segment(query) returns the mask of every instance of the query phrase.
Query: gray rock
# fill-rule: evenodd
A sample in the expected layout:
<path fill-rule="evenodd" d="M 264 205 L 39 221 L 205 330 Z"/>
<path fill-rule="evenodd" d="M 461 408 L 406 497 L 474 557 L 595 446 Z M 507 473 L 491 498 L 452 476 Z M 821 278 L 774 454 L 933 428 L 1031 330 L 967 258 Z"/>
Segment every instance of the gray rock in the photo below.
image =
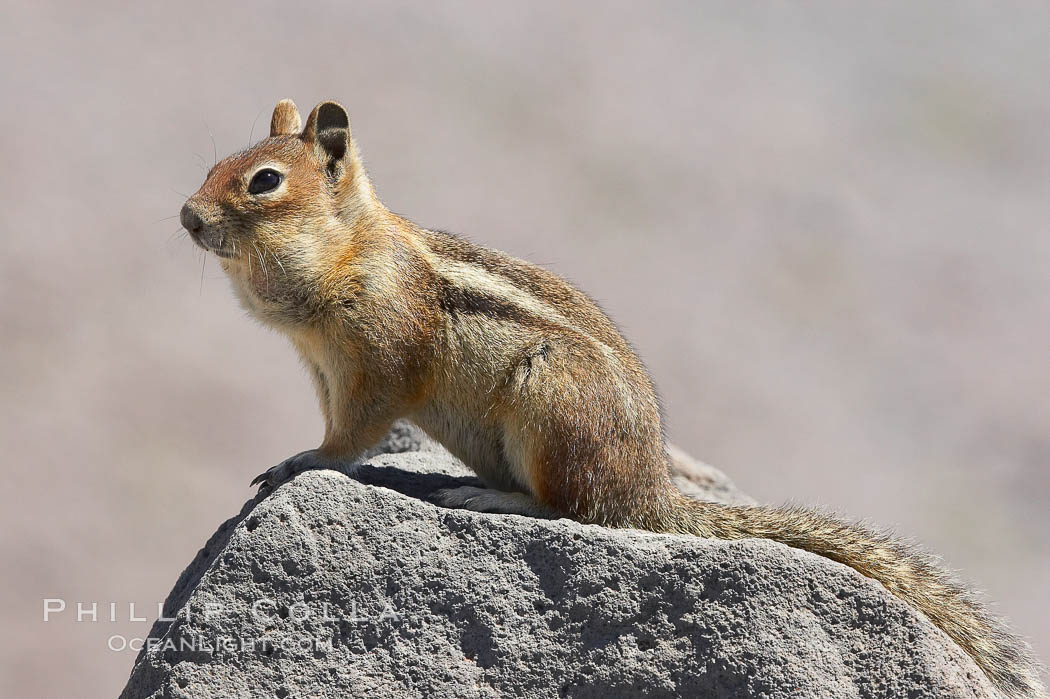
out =
<path fill-rule="evenodd" d="M 553 521 L 443 509 L 428 502 L 435 489 L 474 482 L 460 463 L 409 426 L 401 425 L 353 478 L 335 471 L 305 472 L 266 497 L 256 497 L 222 525 L 180 577 L 165 604 L 165 617 L 150 632 L 157 644 L 141 652 L 121 697 L 567 696 L 844 697 L 997 697 L 974 663 L 927 620 L 868 579 L 835 562 L 764 540 L 729 542 L 601 528 L 564 520 Z M 699 495 L 745 499 L 715 469 L 694 471 L 680 458 L 675 472 Z"/>
<path fill-rule="evenodd" d="M 735 504 L 756 504 L 755 500 L 738 490 L 729 478 L 719 470 L 695 459 L 673 445 L 668 446 L 672 480 L 683 493 L 702 500 Z"/>

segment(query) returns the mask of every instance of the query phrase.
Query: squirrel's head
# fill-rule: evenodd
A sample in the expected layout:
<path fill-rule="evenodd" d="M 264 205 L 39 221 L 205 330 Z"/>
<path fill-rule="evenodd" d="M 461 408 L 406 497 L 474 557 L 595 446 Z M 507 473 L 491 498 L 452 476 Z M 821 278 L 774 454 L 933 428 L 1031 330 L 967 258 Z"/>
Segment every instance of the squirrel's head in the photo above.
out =
<path fill-rule="evenodd" d="M 281 100 L 273 111 L 270 136 L 247 150 L 225 158 L 212 168 L 200 189 L 187 200 L 181 211 L 181 222 L 197 244 L 219 257 L 222 265 L 253 308 L 258 303 L 288 301 L 303 278 L 315 274 L 352 225 L 380 208 L 351 135 L 347 111 L 333 100 L 316 105 L 302 128 L 299 111 L 291 100 Z"/>

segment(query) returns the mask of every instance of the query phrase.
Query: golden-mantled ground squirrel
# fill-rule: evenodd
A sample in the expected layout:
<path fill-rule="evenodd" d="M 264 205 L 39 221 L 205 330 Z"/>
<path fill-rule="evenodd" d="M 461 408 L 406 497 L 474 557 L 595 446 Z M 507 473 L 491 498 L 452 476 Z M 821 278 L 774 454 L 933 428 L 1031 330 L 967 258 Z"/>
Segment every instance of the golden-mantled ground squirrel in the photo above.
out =
<path fill-rule="evenodd" d="M 1010 697 L 1042 696 L 1037 664 L 1025 643 L 1012 635 L 933 559 L 883 535 L 808 510 L 713 504 L 686 498 L 671 485 L 657 397 L 646 369 L 613 324 L 591 299 L 552 272 L 446 233 L 424 229 L 388 210 L 377 198 L 352 138 L 347 111 L 335 101 L 317 105 L 303 127 L 296 105 L 285 99 L 274 108 L 269 138 L 218 163 L 181 210 L 181 221 L 197 244 L 216 255 L 244 306 L 264 323 L 288 335 L 312 374 L 326 422 L 322 446 L 293 456 L 252 481 L 271 488 L 305 469 L 348 463 L 384 436 L 396 418 L 408 417 L 472 468 L 489 488 L 457 488 L 441 493 L 444 504 L 483 511 L 569 517 L 581 522 L 724 539 L 767 538 L 841 562 L 874 579 L 927 616 L 969 654 L 1000 689 Z"/>

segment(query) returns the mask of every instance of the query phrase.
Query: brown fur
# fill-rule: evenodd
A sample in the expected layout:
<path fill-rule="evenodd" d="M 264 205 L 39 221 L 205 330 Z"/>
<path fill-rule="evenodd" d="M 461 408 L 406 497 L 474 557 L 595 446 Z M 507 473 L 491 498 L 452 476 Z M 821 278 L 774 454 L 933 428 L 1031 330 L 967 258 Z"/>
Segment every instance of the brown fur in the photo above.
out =
<path fill-rule="evenodd" d="M 766 537 L 837 560 L 872 578 L 923 613 L 968 652 L 1009 697 L 1042 695 L 1037 666 L 1024 643 L 1011 635 L 932 560 L 882 535 L 807 510 L 724 506 L 685 499 L 670 484 L 657 395 L 643 365 L 606 315 L 584 294 L 549 271 L 444 233 L 423 229 L 386 209 L 375 196 L 352 138 L 345 110 L 333 101 L 316 106 L 299 134 L 300 117 L 287 99 L 274 109 L 270 138 L 219 163 L 183 209 L 183 222 L 198 243 L 217 254 L 243 304 L 260 320 L 289 336 L 311 372 L 326 420 L 321 448 L 295 456 L 256 479 L 271 487 L 303 468 L 350 460 L 380 439 L 397 417 L 411 418 L 479 474 L 492 491 L 449 491 L 445 502 L 483 509 L 566 516 L 588 523 L 729 539 Z M 254 173 L 267 166 L 284 176 L 274 191 L 253 195 L 246 189 Z"/>

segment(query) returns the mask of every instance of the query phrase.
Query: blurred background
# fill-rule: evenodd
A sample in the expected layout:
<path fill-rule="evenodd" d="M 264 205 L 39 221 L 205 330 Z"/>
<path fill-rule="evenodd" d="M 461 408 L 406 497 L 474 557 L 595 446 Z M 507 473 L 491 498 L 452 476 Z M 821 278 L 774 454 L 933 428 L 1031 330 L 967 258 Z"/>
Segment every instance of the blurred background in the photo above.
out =
<path fill-rule="evenodd" d="M 135 654 L 107 649 L 111 635 L 145 636 L 150 623 L 129 621 L 128 602 L 151 621 L 178 575 L 221 521 L 239 511 L 255 473 L 321 440 L 322 424 L 309 381 L 287 342 L 256 324 L 237 306 L 218 265 L 179 233 L 176 213 L 215 159 L 265 135 L 275 101 L 291 96 L 305 113 L 324 97 L 343 101 L 380 196 L 394 211 L 543 264 L 573 280 L 601 301 L 640 351 L 662 389 L 672 441 L 730 474 L 744 490 L 765 501 L 818 504 L 913 535 L 990 596 L 1045 660 L 1050 658 L 1050 222 L 1050 7 L 1043 2 L 832 2 L 492 3 L 480 2 L 28 3 L 0 3 L 0 232 L 0 436 L 8 485 L 0 490 L 3 595 L 0 599 L 0 694 L 7 696 L 113 695 L 123 686 Z M 43 623 L 43 598 L 65 598 L 68 612 Z M 99 604 L 98 622 L 74 621 L 77 602 Z"/>

